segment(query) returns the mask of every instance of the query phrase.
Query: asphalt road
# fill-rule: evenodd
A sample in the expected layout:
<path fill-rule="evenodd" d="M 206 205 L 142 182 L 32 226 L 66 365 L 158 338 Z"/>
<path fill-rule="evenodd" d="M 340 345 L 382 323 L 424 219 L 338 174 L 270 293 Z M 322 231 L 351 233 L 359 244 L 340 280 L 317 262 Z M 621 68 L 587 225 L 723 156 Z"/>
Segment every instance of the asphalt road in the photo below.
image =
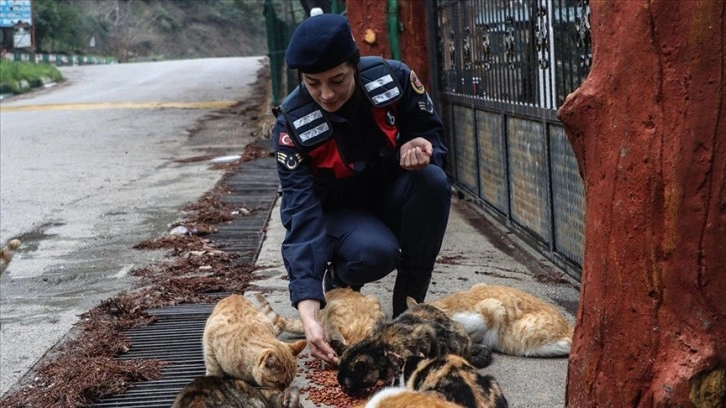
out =
<path fill-rule="evenodd" d="M 133 250 L 132 245 L 167 232 L 170 224 L 178 219 L 182 205 L 194 201 L 218 181 L 222 172 L 210 170 L 208 162 L 179 163 L 174 160 L 193 157 L 211 145 L 219 155 L 238 153 L 245 143 L 243 135 L 219 135 L 219 140 L 191 141 L 191 131 L 213 111 L 249 97 L 263 61 L 260 57 L 211 59 L 61 68 L 67 83 L 25 95 L 4 100 L 0 106 L 0 242 L 19 236 L 24 243 L 0 281 L 0 394 L 6 393 L 48 350 L 65 336 L 81 314 L 105 299 L 131 286 L 130 270 L 159 258 L 161 253 Z"/>

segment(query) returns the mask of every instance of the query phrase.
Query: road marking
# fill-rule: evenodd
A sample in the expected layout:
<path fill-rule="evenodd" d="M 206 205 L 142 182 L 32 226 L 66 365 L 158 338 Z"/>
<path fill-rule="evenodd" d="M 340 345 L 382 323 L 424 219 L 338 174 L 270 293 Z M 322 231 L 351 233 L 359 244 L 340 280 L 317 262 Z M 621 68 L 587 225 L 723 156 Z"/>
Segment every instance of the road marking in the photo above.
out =
<path fill-rule="evenodd" d="M 44 111 L 53 110 L 97 110 L 120 109 L 218 109 L 231 107 L 239 103 L 238 101 L 203 101 L 199 102 L 113 102 L 91 103 L 51 104 L 31 105 L 9 106 L 0 106 L 0 112 Z"/>

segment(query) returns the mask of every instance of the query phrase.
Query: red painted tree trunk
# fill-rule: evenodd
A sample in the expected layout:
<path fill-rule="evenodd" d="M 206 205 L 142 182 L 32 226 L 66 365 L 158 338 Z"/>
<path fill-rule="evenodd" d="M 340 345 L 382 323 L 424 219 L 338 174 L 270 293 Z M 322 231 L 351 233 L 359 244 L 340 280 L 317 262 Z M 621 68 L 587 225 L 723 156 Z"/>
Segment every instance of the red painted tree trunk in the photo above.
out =
<path fill-rule="evenodd" d="M 350 22 L 354 37 L 362 55 L 373 55 L 391 58 L 391 48 L 389 43 L 388 22 L 388 2 L 384 0 L 351 0 L 346 3 L 346 14 Z M 427 38 L 427 19 L 425 3 L 423 0 L 398 0 L 398 17 L 404 30 L 399 33 L 399 48 L 401 55 L 401 60 L 414 70 L 427 88 L 430 84 L 430 72 L 428 58 L 428 51 L 429 41 L 433 45 Z M 365 41 L 367 32 L 375 33 L 375 42 L 371 43 Z"/>
<path fill-rule="evenodd" d="M 355 0 L 346 2 L 346 14 L 349 20 L 354 37 L 362 56 L 372 55 L 387 58 L 391 57 L 386 23 L 387 9 L 386 1 L 378 0 Z M 366 34 L 369 29 L 375 36 L 375 42 L 366 42 Z"/>
<path fill-rule="evenodd" d="M 567 402 L 569 407 L 663 407 L 680 406 L 715 407 L 726 406 L 726 191 L 725 20 L 726 7 L 723 0 L 679 1 L 591 1 L 593 52 L 593 66 L 585 83 L 568 98 L 557 114 L 565 126 L 584 178 L 586 202 L 585 247 L 581 297 L 567 380 Z"/>
<path fill-rule="evenodd" d="M 431 84 L 430 71 L 430 64 L 428 58 L 428 53 L 429 47 L 435 47 L 435 39 L 428 39 L 428 29 L 427 25 L 429 17 L 426 12 L 426 2 L 421 0 L 398 0 L 399 8 L 399 16 L 403 29 L 399 34 L 399 38 L 401 58 L 408 66 L 412 68 L 428 90 Z"/>

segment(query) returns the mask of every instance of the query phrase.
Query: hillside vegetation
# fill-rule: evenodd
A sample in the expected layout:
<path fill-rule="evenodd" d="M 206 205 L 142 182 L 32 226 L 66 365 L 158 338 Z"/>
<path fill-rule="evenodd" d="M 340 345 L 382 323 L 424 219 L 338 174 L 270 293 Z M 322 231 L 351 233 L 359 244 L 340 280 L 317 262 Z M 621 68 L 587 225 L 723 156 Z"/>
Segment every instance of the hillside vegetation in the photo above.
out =
<path fill-rule="evenodd" d="M 36 46 L 38 52 L 48 52 L 113 56 L 122 62 L 144 60 L 265 55 L 267 51 L 263 6 L 264 0 L 34 0 Z"/>

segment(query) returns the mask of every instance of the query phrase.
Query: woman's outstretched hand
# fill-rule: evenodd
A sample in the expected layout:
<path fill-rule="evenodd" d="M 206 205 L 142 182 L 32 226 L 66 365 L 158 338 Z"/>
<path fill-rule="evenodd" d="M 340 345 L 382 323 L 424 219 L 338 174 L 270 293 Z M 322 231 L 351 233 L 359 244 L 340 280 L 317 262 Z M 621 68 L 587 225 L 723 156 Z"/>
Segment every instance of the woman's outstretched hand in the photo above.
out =
<path fill-rule="evenodd" d="M 305 334 L 310 352 L 313 357 L 319 358 L 329 363 L 338 364 L 338 357 L 335 352 L 326 341 L 320 318 L 320 302 L 312 299 L 307 299 L 299 302 L 297 306 L 304 329 Z"/>
<path fill-rule="evenodd" d="M 400 149 L 400 167 L 407 170 L 417 170 L 424 167 L 430 163 L 430 159 L 433 153 L 433 148 L 431 143 L 423 137 L 418 137 L 403 144 Z"/>

